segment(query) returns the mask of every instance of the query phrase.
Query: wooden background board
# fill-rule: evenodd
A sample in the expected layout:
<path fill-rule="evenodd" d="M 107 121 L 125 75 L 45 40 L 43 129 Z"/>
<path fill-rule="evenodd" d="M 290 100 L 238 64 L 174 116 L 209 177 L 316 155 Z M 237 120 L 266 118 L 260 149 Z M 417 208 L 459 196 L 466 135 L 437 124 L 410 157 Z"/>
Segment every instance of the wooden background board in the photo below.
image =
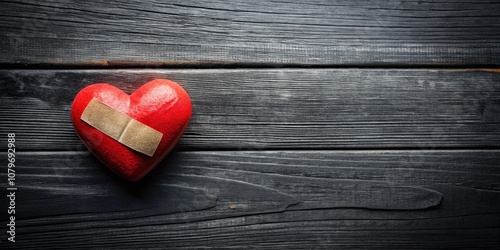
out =
<path fill-rule="evenodd" d="M 66 150 L 81 144 L 72 127 L 69 112 L 73 98 L 81 88 L 96 82 L 108 82 L 130 93 L 140 85 L 154 78 L 167 78 L 178 82 L 184 86 L 191 95 L 194 113 L 189 126 L 178 148 L 184 150 L 261 149 L 398 148 L 478 148 L 500 146 L 500 74 L 486 70 L 470 71 L 441 70 L 363 69 L 243 69 L 221 70 L 208 69 L 202 70 L 16 70 L 0 71 L 0 104 L 10 108 L 0 110 L 0 128 L 20 134 L 17 147 L 23 150 Z"/>
<path fill-rule="evenodd" d="M 84 2 L 74 0 L 0 1 L 0 151 L 0 221 L 3 226 L 8 223 L 6 133 L 16 133 L 16 176 L 17 196 L 16 243 L 7 242 L 6 227 L 0 226 L 0 249 L 166 248 L 171 249 L 215 248 L 304 249 L 500 249 L 500 5 L 499 1 L 358 1 L 339 0 L 205 1 L 124 1 L 120 0 Z M 170 78 L 185 87 L 193 100 L 193 117 L 184 136 L 174 151 L 139 183 L 127 183 L 108 170 L 85 149 L 72 128 L 69 112 L 73 98 L 80 89 L 92 83 L 108 82 L 130 93 L 142 84 L 154 78 Z"/>
<path fill-rule="evenodd" d="M 175 247 L 212 246 L 243 247 L 250 244 L 264 248 L 307 247 L 329 248 L 335 246 L 351 247 L 424 248 L 437 245 L 471 247 L 493 247 L 498 245 L 500 196 L 498 113 L 500 96 L 497 73 L 492 70 L 366 69 L 316 69 L 128 70 L 5 70 L 0 72 L 1 89 L 0 130 L 3 141 L 7 132 L 16 132 L 19 170 L 18 232 L 24 239 L 14 247 L 27 249 L 32 246 L 66 248 L 77 243 L 83 248 L 106 246 L 119 248 L 146 246 Z M 85 150 L 72 130 L 68 113 L 73 97 L 80 88 L 98 80 L 111 83 L 130 92 L 144 82 L 155 77 L 168 77 L 184 85 L 193 98 L 194 114 L 188 130 L 177 150 L 140 183 L 126 183 L 108 171 Z M 442 150 L 450 145 L 466 149 Z M 365 150 L 371 147 L 387 150 Z M 344 150 L 357 147 L 364 150 Z"/>
<path fill-rule="evenodd" d="M 106 66 L 183 65 L 249 64 L 322 65 L 374 65 L 437 64 L 454 65 L 461 64 L 498 65 L 500 61 L 500 2 L 487 0 L 473 1 L 375 1 L 347 0 L 325 1 L 320 0 L 306 1 L 291 0 L 279 1 L 193 1 L 177 0 L 168 2 L 156 0 L 146 2 L 135 0 L 95 1 L 91 4 L 73 0 L 38 1 L 32 0 L 17 1 L 1 1 L 0 6 L 0 63 L 21 65 L 25 64 Z"/>
<path fill-rule="evenodd" d="M 17 186 L 21 195 L 18 202 L 20 240 L 15 246 L 24 249 L 47 247 L 60 249 L 110 246 L 118 248 L 153 247 L 226 247 L 235 248 L 251 246 L 268 249 L 312 246 L 320 248 L 335 247 L 401 249 L 448 247 L 492 248 L 500 244 L 500 192 L 498 160 L 499 150 L 456 150 L 332 151 L 218 151 L 178 152 L 171 155 L 143 181 L 135 184 L 126 183 L 107 170 L 87 152 L 39 152 L 19 154 L 19 180 Z"/>

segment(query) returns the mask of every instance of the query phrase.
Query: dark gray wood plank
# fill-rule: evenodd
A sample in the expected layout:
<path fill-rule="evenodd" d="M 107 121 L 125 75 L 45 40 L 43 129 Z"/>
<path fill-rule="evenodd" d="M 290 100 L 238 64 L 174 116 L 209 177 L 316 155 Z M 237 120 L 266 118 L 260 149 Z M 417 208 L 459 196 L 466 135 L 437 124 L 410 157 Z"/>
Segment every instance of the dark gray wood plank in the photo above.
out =
<path fill-rule="evenodd" d="M 3 250 L 15 247 L 22 249 L 115 248 L 159 247 L 164 248 L 226 247 L 233 248 L 252 246 L 267 249 L 286 248 L 329 249 L 333 247 L 377 249 L 472 248 L 500 248 L 500 150 L 427 150 L 392 151 L 263 151 L 175 152 L 168 157 L 141 182 L 132 184 L 120 180 L 86 151 L 17 153 L 16 195 L 17 243 L 2 245 Z M 6 187 L 2 181 L 1 195 L 5 197 Z M 0 162 L 6 162 L 6 154 L 1 154 Z M 6 213 L 0 213 L 1 220 L 6 222 Z M 1 173 L 0 178 L 6 178 L 6 173 Z M 4 198 L 1 206 L 7 207 Z"/>
<path fill-rule="evenodd" d="M 7 133 L 17 133 L 18 147 L 23 150 L 69 150 L 81 145 L 70 121 L 69 112 L 72 101 L 79 89 L 96 82 L 108 82 L 130 93 L 144 83 L 155 78 L 168 78 L 176 81 L 186 88 L 191 96 L 193 104 L 193 118 L 177 149 L 188 150 L 227 149 L 253 149 L 366 148 L 388 148 L 409 147 L 414 148 L 459 147 L 500 147 L 500 74 L 493 71 L 415 70 L 391 69 L 279 69 L 261 70 L 255 69 L 207 70 L 18 70 L 0 71 L 0 135 L 3 139 Z M 5 148 L 7 144 L 0 144 L 0 148 Z"/>
<path fill-rule="evenodd" d="M 0 63 L 11 64 L 41 64 L 111 66 L 134 65 L 159 65 L 248 64 L 369 65 L 394 64 L 435 64 L 444 65 L 471 64 L 500 64 L 500 2 L 484 0 L 476 1 L 378 1 L 343 0 L 327 1 L 317 0 L 304 2 L 296 0 L 274 1 L 195 1 L 175 0 L 167 2 L 156 0 L 146 2 L 134 0 L 95 1 L 91 4 L 73 0 L 59 0 L 45 1 L 24 0 L 20 1 L 1 1 L 0 6 Z"/>

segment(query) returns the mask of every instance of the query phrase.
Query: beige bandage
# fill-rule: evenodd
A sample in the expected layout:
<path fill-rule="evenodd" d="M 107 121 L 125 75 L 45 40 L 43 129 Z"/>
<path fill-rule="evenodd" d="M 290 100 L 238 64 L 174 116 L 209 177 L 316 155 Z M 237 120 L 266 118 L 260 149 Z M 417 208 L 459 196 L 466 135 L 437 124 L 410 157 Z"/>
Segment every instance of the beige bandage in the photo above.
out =
<path fill-rule="evenodd" d="M 134 150 L 147 155 L 151 157 L 155 152 L 162 138 L 162 133 L 136 120 L 121 112 L 116 110 L 97 99 L 93 98 L 86 107 L 81 117 L 81 120 L 128 147 Z"/>

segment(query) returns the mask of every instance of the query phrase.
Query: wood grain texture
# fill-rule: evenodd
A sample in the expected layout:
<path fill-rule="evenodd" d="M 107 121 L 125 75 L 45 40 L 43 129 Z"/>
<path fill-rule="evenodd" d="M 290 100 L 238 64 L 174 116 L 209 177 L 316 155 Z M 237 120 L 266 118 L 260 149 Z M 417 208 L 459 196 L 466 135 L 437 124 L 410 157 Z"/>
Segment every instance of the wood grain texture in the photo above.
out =
<path fill-rule="evenodd" d="M 208 70 L 16 70 L 0 71 L 0 136 L 5 137 L 7 133 L 19 133 L 17 145 L 21 150 L 68 150 L 78 148 L 81 144 L 73 129 L 69 115 L 70 106 L 75 95 L 83 87 L 96 82 L 108 82 L 130 93 L 144 83 L 155 78 L 170 78 L 186 88 L 193 102 L 193 115 L 189 126 L 178 147 L 183 150 L 234 149 L 293 149 L 368 148 L 416 148 L 457 147 L 462 148 L 481 147 L 496 148 L 500 146 L 500 73 L 480 71 L 377 69 L 263 69 Z"/>
<path fill-rule="evenodd" d="M 443 65 L 471 64 L 486 65 L 500 65 L 500 3 L 496 1 L 453 1 L 449 0 L 429 1 L 379 1 L 342 0 L 328 1 L 316 0 L 307 2 L 295 0 L 273 1 L 195 1 L 175 0 L 167 2 L 156 0 L 146 2 L 134 0 L 95 1 L 91 4 L 73 0 L 59 0 L 47 1 L 23 0 L 19 1 L 1 1 L 0 6 L 0 63 L 19 65 L 29 64 L 114 66 L 133 65 L 201 65 L 205 64 L 328 65 L 436 64 Z"/>
<path fill-rule="evenodd" d="M 500 249 L 500 69 L 493 68 L 500 65 L 500 2 L 487 0 L 469 1 L 441 0 L 432 1 L 288 0 L 251 1 L 119 0 L 85 2 L 73 0 L 0 0 L 0 65 L 12 70 L 0 70 L 0 150 L 5 150 L 7 133 L 16 133 L 16 243 L 7 242 L 5 229 L 0 235 L 0 249 L 126 249 L 149 248 L 176 249 L 212 248 L 305 249 Z M 128 183 L 113 174 L 85 149 L 73 130 L 69 115 L 70 105 L 78 90 L 92 83 L 108 82 L 130 93 L 144 83 L 155 78 L 169 78 L 184 86 L 193 100 L 193 119 L 177 148 L 140 182 Z M 147 69 L 82 70 L 81 67 L 151 67 Z M 7 208 L 6 183 L 0 181 L 0 207 Z M 9 214 L 0 211 L 0 223 L 6 226 Z M 197 69 L 169 70 L 159 68 L 176 66 Z M 434 69 L 409 69 L 426 65 L 439 66 Z M 0 164 L 7 162 L 5 151 L 0 156 Z M 444 69 L 444 67 L 472 67 L 476 69 Z M 7 171 L 1 170 L 0 178 L 7 180 Z M 13 70 L 22 66 L 33 70 Z"/>
<path fill-rule="evenodd" d="M 3 248 L 16 247 L 21 249 L 48 248 L 54 249 L 106 247 L 124 249 L 141 247 L 178 248 L 215 247 L 235 248 L 252 246 L 265 249 L 288 248 L 330 249 L 334 247 L 358 249 L 383 249 L 463 248 L 491 249 L 500 246 L 500 170 L 498 166 L 500 150 L 445 150 L 377 151 L 262 151 L 176 152 L 169 156 L 141 182 L 133 184 L 123 182 L 108 170 L 87 152 L 46 152 L 18 153 L 17 158 L 17 226 L 18 241 Z M 6 219 L 6 213 L 0 213 L 3 223 Z M 0 161 L 5 162 L 7 157 L 2 153 Z M 1 173 L 0 178 L 6 178 L 6 173 Z"/>

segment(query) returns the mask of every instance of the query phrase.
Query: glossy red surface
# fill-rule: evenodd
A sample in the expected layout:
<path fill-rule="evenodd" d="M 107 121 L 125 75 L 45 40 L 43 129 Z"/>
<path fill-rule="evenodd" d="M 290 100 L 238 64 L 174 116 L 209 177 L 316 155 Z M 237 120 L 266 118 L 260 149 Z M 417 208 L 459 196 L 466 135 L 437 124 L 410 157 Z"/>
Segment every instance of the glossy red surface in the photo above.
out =
<path fill-rule="evenodd" d="M 81 90 L 74 99 L 71 111 L 72 122 L 77 133 L 83 142 L 96 157 L 112 170 L 123 178 L 130 181 L 136 181 L 142 178 L 150 171 L 169 153 L 179 140 L 188 124 L 192 111 L 190 98 L 186 91 L 179 85 L 172 81 L 164 79 L 156 79 L 145 84 L 130 95 L 111 85 L 104 83 L 90 85 Z M 136 152 L 84 122 L 80 118 L 88 104 L 94 97 L 117 110 L 155 129 L 163 134 L 160 144 L 152 157 Z"/>

